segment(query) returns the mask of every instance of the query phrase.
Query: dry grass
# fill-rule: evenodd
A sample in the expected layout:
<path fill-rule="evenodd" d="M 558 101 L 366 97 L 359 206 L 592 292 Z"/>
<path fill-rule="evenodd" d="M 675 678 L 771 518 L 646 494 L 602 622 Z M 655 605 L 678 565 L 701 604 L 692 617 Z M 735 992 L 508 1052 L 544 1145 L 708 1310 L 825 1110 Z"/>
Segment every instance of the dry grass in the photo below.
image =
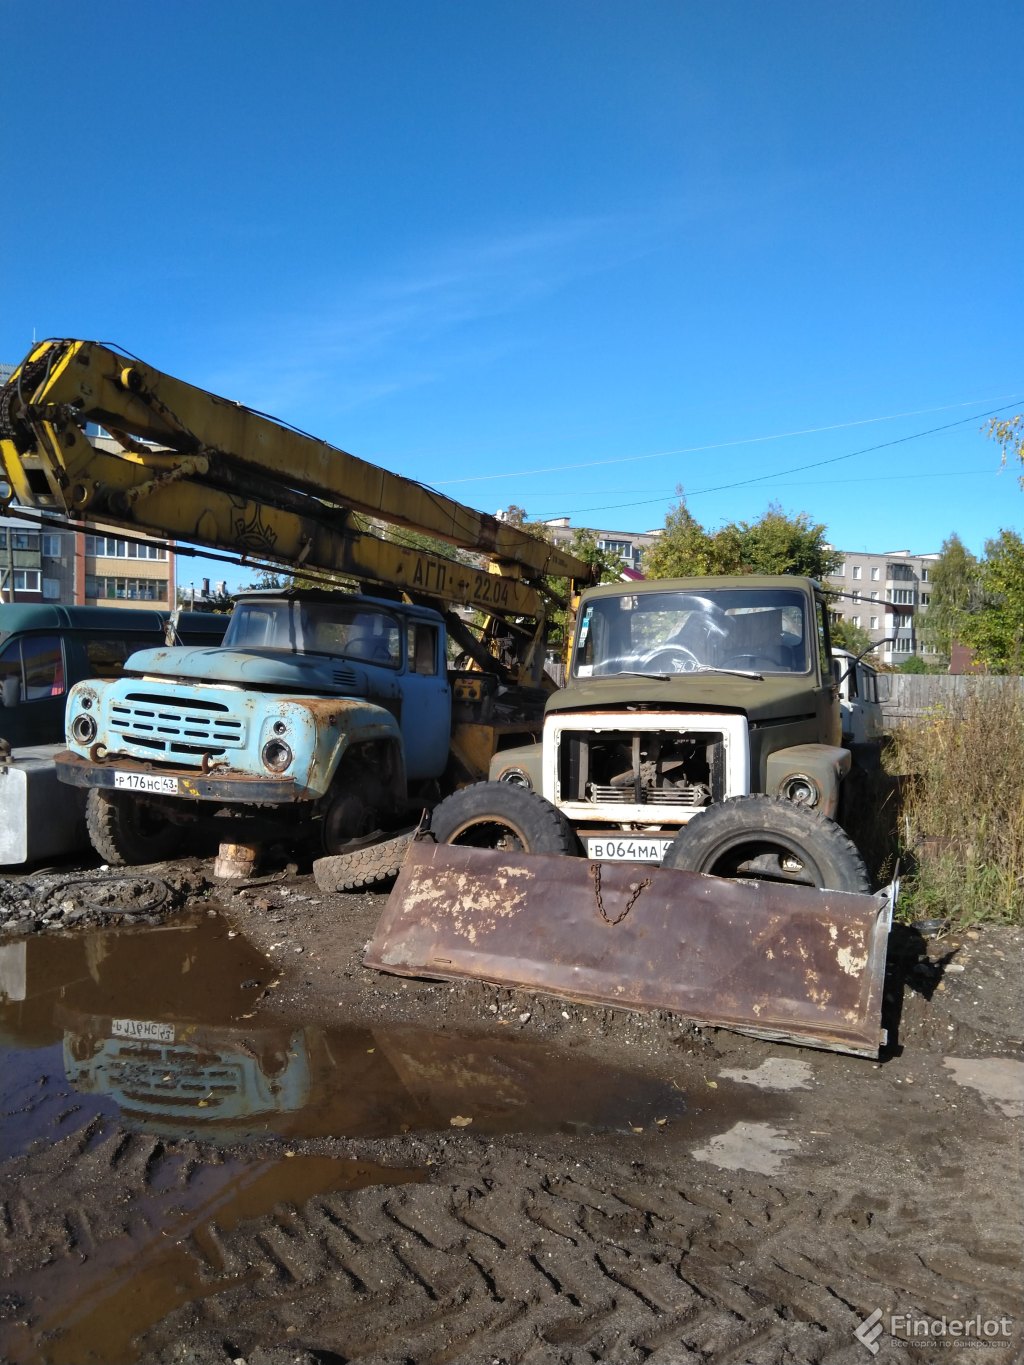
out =
<path fill-rule="evenodd" d="M 1007 678 L 1004 686 L 970 690 L 931 710 L 921 721 L 897 730 L 886 762 L 890 771 L 910 775 L 901 792 L 900 837 L 909 859 L 901 906 L 914 918 L 937 916 L 961 925 L 984 921 L 1024 923 L 1024 692 L 1016 678 Z"/>

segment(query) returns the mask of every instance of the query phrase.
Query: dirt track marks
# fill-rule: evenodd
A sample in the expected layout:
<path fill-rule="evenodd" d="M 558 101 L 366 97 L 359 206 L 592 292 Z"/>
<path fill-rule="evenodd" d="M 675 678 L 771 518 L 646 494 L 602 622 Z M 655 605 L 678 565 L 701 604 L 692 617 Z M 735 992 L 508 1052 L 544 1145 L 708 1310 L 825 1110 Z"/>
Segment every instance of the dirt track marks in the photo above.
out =
<path fill-rule="evenodd" d="M 847 1350 L 855 1324 L 891 1294 L 891 1267 L 872 1267 L 868 1212 L 844 1198 L 792 1195 L 764 1180 L 692 1192 L 666 1186 L 620 1164 L 551 1177 L 521 1153 L 506 1156 L 500 1181 L 483 1172 L 453 1183 L 331 1194 L 212 1235 L 206 1245 L 218 1248 L 204 1273 L 241 1275 L 246 1287 L 223 1292 L 199 1305 L 207 1329 L 231 1339 L 243 1353 L 258 1342 L 280 1341 L 365 1362 L 417 1361 L 422 1365 L 498 1360 L 511 1362 L 720 1361 L 757 1362 L 855 1360 Z M 147 1345 L 149 1358 L 170 1359 L 173 1321 L 154 1331 Z M 824 1230 L 829 1263 L 804 1252 L 805 1241 L 821 1248 Z M 260 1296 L 260 1321 L 250 1329 L 252 1294 Z"/>
<path fill-rule="evenodd" d="M 85 1262 L 85 1271 L 125 1273 L 116 1249 L 127 1236 L 159 1246 L 167 1220 L 186 1207 L 196 1211 L 176 1245 L 199 1292 L 143 1335 L 142 1359 L 160 1365 L 175 1361 L 184 1330 L 197 1327 L 220 1361 L 256 1348 L 286 1348 L 373 1365 L 476 1365 L 495 1360 L 512 1365 L 575 1365 L 626 1362 L 855 1365 L 864 1351 L 852 1338 L 855 1325 L 874 1310 L 1013 1312 L 1012 1228 L 974 1225 L 969 1208 L 954 1199 L 963 1174 L 919 1186 L 919 1197 L 890 1197 L 885 1180 L 847 1171 L 825 1173 L 847 1188 L 802 1189 L 798 1181 L 718 1173 L 667 1148 L 652 1167 L 567 1141 L 557 1165 L 521 1144 L 460 1143 L 458 1164 L 436 1172 L 433 1183 L 330 1193 L 274 1205 L 271 1211 L 222 1223 L 216 1196 L 228 1168 L 200 1159 L 198 1148 L 171 1155 L 149 1136 L 122 1134 L 98 1120 L 29 1160 L 63 1172 L 63 1183 L 38 1181 L 33 1202 L 11 1199 L 0 1207 L 0 1254 L 25 1281 Z"/>

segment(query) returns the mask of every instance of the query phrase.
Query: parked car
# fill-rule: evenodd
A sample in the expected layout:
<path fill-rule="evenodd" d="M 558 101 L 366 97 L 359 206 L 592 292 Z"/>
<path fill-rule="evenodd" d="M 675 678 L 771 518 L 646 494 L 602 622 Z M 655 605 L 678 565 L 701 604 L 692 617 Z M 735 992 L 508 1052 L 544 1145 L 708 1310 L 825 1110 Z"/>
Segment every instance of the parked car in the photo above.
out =
<path fill-rule="evenodd" d="M 63 743 L 66 696 L 73 684 L 86 678 L 109 679 L 119 676 L 127 657 L 138 650 L 163 645 L 169 613 L 157 610 L 108 607 L 67 606 L 48 604 L 0 604 L 0 735 L 12 748 Z M 230 617 L 197 612 L 180 612 L 176 633 L 183 644 L 219 646 Z"/>

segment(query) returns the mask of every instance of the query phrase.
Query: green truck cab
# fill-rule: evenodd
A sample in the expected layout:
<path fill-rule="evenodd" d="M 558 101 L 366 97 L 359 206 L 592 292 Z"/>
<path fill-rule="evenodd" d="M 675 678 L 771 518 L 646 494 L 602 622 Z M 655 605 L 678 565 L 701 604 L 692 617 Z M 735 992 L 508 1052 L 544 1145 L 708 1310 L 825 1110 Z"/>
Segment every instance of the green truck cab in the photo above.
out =
<path fill-rule="evenodd" d="M 866 870 L 854 846 L 835 822 L 850 755 L 842 745 L 838 692 L 832 669 L 825 596 L 819 584 L 803 577 L 750 575 L 615 583 L 589 589 L 581 598 L 566 683 L 546 704 L 542 743 L 499 752 L 490 765 L 490 792 L 458 793 L 434 814 L 439 836 L 472 841 L 470 830 L 503 819 L 524 828 L 526 797 L 553 807 L 569 837 L 531 851 L 583 853 L 593 860 L 658 863 L 722 875 L 762 877 L 858 891 L 867 888 Z M 520 796 L 502 796 L 501 786 L 520 789 Z"/>

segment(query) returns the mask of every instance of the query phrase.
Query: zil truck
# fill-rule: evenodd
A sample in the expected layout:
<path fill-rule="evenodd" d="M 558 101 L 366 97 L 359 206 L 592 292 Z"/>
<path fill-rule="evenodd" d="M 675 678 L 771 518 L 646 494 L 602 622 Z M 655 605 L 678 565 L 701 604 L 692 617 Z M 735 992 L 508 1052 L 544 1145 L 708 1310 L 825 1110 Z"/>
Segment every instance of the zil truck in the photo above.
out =
<path fill-rule="evenodd" d="M 534 536 L 227 399 L 208 393 L 96 343 L 58 339 L 36 346 L 0 391 L 0 508 L 45 522 L 52 509 L 80 526 L 102 523 L 232 554 L 258 566 L 300 575 L 307 587 L 240 597 L 222 647 L 151 648 L 131 655 L 119 679 L 87 678 L 69 692 L 65 750 L 56 759 L 61 781 L 87 790 L 87 823 L 93 846 L 109 864 L 154 862 L 206 837 L 249 848 L 275 838 L 331 855 L 372 834 L 389 834 L 461 783 L 485 776 L 493 750 L 538 734 L 546 692 L 543 668 L 551 612 L 590 579 L 590 566 Z M 86 436 L 89 423 L 110 434 L 98 443 Z"/>

